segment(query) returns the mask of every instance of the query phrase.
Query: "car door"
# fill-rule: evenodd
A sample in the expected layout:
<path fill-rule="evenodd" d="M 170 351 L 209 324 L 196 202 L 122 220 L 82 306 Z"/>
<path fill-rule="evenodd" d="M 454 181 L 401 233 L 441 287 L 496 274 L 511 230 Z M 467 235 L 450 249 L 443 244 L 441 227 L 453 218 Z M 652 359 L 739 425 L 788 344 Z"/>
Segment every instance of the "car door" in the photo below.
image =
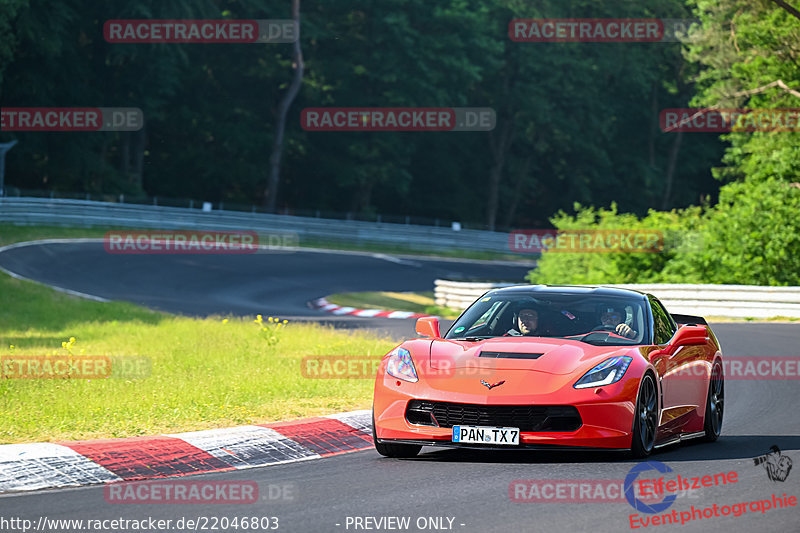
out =
<path fill-rule="evenodd" d="M 672 343 L 677 329 L 677 324 L 658 299 L 648 294 L 653 317 L 655 343 L 659 348 L 652 361 L 659 375 L 662 393 L 662 407 L 660 423 L 662 437 L 672 436 L 685 430 L 687 425 L 696 426 L 697 419 L 703 415 L 705 392 L 705 380 L 698 375 L 705 358 L 705 345 L 679 345 Z"/>
<path fill-rule="evenodd" d="M 653 341 L 657 348 L 651 355 L 651 362 L 657 371 L 661 394 L 661 410 L 657 440 L 662 440 L 678 432 L 681 426 L 680 419 L 685 410 L 681 408 L 680 393 L 680 385 L 676 385 L 671 371 L 676 361 L 669 352 L 669 343 L 677 330 L 677 326 L 659 301 L 653 295 L 648 295 L 649 302 L 653 324 Z"/>

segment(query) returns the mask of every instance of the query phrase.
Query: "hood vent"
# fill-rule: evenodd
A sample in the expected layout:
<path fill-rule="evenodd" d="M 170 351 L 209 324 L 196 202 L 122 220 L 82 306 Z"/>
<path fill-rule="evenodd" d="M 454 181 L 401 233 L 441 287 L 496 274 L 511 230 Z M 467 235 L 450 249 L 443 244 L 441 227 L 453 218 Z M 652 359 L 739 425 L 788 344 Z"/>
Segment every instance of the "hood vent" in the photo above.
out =
<path fill-rule="evenodd" d="M 487 351 L 481 351 L 478 357 L 495 358 L 518 359 L 537 359 L 543 355 L 543 353 L 531 353 L 509 352 Z"/>

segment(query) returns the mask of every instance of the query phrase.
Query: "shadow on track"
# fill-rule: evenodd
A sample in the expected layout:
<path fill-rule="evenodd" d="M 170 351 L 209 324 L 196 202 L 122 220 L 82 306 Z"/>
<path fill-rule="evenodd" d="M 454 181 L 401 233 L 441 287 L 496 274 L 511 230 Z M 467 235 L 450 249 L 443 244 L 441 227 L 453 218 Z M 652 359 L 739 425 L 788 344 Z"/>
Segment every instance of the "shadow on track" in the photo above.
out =
<path fill-rule="evenodd" d="M 430 452 L 423 452 L 415 458 L 397 460 L 415 462 L 505 464 L 534 464 L 593 463 L 601 462 L 610 463 L 637 463 L 644 460 L 632 458 L 626 451 L 541 450 L 519 450 L 485 451 L 472 449 L 432 448 Z M 697 439 L 669 446 L 655 452 L 648 459 L 664 462 L 685 461 L 710 461 L 732 459 L 750 459 L 767 453 L 772 445 L 776 445 L 782 450 L 800 450 L 800 436 L 757 435 L 747 436 L 727 436 L 723 435 L 716 443 L 706 443 Z"/>

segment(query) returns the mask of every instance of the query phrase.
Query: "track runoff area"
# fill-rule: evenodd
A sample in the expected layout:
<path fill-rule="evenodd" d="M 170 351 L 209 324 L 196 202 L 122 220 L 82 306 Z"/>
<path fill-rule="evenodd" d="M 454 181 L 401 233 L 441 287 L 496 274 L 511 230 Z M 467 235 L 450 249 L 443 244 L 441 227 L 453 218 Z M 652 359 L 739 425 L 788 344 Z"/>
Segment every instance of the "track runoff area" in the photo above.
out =
<path fill-rule="evenodd" d="M 31 530 L 46 518 L 53 531 L 83 531 L 75 521 L 100 520 L 98 530 L 158 530 L 158 520 L 171 520 L 169 530 L 235 530 L 246 517 L 249 529 L 302 531 L 476 531 L 554 529 L 612 531 L 641 529 L 667 531 L 793 530 L 798 518 L 796 499 L 800 491 L 800 478 L 791 468 L 800 453 L 800 421 L 794 406 L 799 381 L 788 362 L 797 360 L 798 325 L 789 324 L 713 324 L 727 357 L 753 360 L 753 365 L 725 369 L 741 378 L 726 380 L 726 404 L 722 436 L 715 444 L 686 443 L 661 449 L 646 461 L 635 461 L 620 455 L 566 451 L 492 453 L 453 449 L 427 448 L 415 459 L 389 459 L 379 456 L 370 446 L 369 420 L 361 420 L 360 435 L 343 434 L 361 441 L 356 452 L 341 445 L 338 452 L 297 453 L 296 460 L 239 468 L 231 464 L 246 456 L 256 460 L 302 439 L 304 448 L 332 431 L 304 424 L 293 429 L 268 427 L 213 430 L 215 435 L 165 435 L 153 446 L 137 438 L 127 445 L 135 459 L 112 462 L 115 455 L 107 448 L 94 448 L 80 468 L 114 473 L 91 486 L 23 492 L 7 490 L 0 497 L 0 529 L 7 531 Z M 187 295 L 172 291 L 174 279 L 182 279 L 190 291 L 195 277 L 207 285 L 207 272 L 247 271 L 268 268 L 293 282 L 299 282 L 301 269 L 314 265 L 325 266 L 326 274 L 355 292 L 376 279 L 398 283 L 392 290 L 407 289 L 399 282 L 428 284 L 445 270 L 467 272 L 469 264 L 420 259 L 417 266 L 357 255 L 331 255 L 321 264 L 319 253 L 297 253 L 209 255 L 189 270 L 179 254 L 150 255 L 137 264 L 136 277 L 152 268 L 155 292 L 184 304 Z M 110 296 L 114 287 L 102 283 L 110 270 L 127 276 L 118 262 L 131 256 L 106 252 L 100 242 L 19 247 L 0 254 L 1 265 L 18 267 L 31 277 Z M 152 457 L 186 439 L 195 439 L 220 469 L 204 470 L 197 463 L 181 467 Z M 40 464 L 40 475 L 55 471 L 46 455 L 63 464 L 77 464 L 75 447 L 90 453 L 87 444 L 48 443 L 26 457 Z M 765 376 L 773 367 L 755 362 L 766 356 L 786 358 L 782 376 Z M 0 459 L 0 474 L 17 480 L 21 470 L 9 470 L 10 463 L 25 458 L 18 452 Z M 251 277 L 240 275 L 219 278 L 246 285 Z M 235 484 L 223 490 L 205 488 L 207 483 Z M 61 262 L 55 269 L 47 248 L 57 252 Z M 141 479 L 148 470 L 159 477 Z M 146 482 L 152 490 L 134 489 Z M 54 445 L 69 451 L 52 453 Z M 327 289 L 312 286 L 310 294 Z M 139 520 L 125 524 L 110 520 Z M 250 285 L 238 292 L 251 294 Z M 225 441 L 234 436 L 239 444 Z"/>

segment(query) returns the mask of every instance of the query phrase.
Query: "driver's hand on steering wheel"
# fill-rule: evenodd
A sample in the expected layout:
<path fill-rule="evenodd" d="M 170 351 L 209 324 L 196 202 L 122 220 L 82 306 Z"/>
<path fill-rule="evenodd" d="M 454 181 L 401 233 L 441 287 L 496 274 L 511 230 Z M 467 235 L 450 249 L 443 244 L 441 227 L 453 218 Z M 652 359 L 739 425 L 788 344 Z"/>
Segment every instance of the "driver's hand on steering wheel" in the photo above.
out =
<path fill-rule="evenodd" d="M 615 332 L 620 335 L 629 338 L 635 337 L 635 332 L 631 327 L 624 323 L 621 323 L 615 327 Z"/>

